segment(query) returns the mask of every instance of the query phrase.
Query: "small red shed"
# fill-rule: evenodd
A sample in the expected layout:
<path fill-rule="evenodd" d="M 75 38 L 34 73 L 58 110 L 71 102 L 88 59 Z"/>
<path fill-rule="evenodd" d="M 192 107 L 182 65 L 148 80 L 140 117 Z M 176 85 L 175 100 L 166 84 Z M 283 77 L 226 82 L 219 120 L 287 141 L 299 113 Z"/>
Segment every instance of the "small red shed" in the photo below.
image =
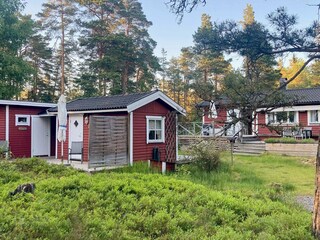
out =
<path fill-rule="evenodd" d="M 0 141 L 5 141 L 9 144 L 9 148 L 13 157 L 49 156 L 54 155 L 55 143 L 55 128 L 50 128 L 51 125 L 55 126 L 56 118 L 42 115 L 47 109 L 56 106 L 56 104 L 31 102 L 22 101 L 0 100 Z"/>
<path fill-rule="evenodd" d="M 133 166 L 133 162 L 138 161 L 154 160 L 165 164 L 167 169 L 175 164 L 177 157 L 177 114 L 185 115 L 185 110 L 162 92 L 158 90 L 149 92 L 100 97 L 82 98 L 67 103 L 68 122 L 67 131 L 67 137 L 66 141 L 63 145 L 63 150 L 65 157 L 72 149 L 73 143 L 81 143 L 83 151 L 79 154 L 69 155 L 69 158 L 88 161 L 89 167 L 109 166 L 129 164 Z M 60 144 L 56 144 L 56 158 L 61 158 L 61 148 Z M 57 107 L 47 110 L 50 115 L 57 115 Z"/>

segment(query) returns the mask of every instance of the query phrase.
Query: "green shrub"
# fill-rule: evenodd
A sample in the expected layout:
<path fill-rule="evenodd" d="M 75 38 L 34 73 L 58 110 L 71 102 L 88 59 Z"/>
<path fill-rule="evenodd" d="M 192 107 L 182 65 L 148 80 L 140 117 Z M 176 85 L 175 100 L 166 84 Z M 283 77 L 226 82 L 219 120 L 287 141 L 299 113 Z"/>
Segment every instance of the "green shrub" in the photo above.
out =
<path fill-rule="evenodd" d="M 8 162 L 0 165 L 9 173 L 15 174 L 18 178 L 14 178 L 0 185 L 0 239 L 312 239 L 310 214 L 298 208 L 260 196 L 256 197 L 248 196 L 239 191 L 216 191 L 202 185 L 187 181 L 179 180 L 172 176 L 164 176 L 159 174 L 120 173 L 106 172 L 91 174 L 77 172 L 68 168 L 49 165 L 37 160 L 33 159 L 28 161 Z M 18 184 L 28 181 L 36 182 L 37 187 L 34 194 L 18 194 L 11 198 L 7 198 L 7 193 Z M 37 168 L 36 162 L 40 163 Z"/>
<path fill-rule="evenodd" d="M 209 172 L 217 168 L 220 162 L 220 151 L 216 149 L 216 148 L 213 141 L 203 141 L 197 144 L 196 144 L 191 147 L 191 154 L 192 160 L 196 166 L 202 170 Z"/>
<path fill-rule="evenodd" d="M 268 143 L 280 143 L 297 144 L 312 144 L 316 143 L 315 140 L 311 139 L 303 139 L 301 140 L 293 138 L 288 137 L 284 137 L 282 138 L 271 138 L 265 139 L 265 142 Z"/>

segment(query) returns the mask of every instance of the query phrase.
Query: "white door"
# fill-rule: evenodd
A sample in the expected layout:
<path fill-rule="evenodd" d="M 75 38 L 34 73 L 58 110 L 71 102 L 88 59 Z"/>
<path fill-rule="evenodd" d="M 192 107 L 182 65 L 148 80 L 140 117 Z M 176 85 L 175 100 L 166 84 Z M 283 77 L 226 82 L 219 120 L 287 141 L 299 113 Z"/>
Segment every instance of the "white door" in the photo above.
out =
<path fill-rule="evenodd" d="M 82 113 L 81 115 L 77 114 L 79 115 L 69 115 L 69 150 L 71 147 L 71 143 L 77 141 L 83 141 L 83 117 Z M 77 159 L 81 160 L 81 154 L 73 154 L 72 157 L 72 159 Z"/>
<path fill-rule="evenodd" d="M 50 156 L 50 118 L 48 117 L 32 116 L 31 131 L 31 156 Z"/>

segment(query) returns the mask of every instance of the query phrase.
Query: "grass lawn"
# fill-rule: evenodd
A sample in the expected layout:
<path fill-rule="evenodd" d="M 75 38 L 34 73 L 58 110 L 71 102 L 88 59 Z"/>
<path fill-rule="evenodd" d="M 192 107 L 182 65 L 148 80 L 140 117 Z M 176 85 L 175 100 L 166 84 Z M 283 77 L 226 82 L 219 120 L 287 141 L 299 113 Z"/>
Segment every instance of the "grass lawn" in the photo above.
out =
<path fill-rule="evenodd" d="M 240 173 L 248 171 L 255 175 L 257 178 L 261 179 L 263 184 L 280 183 L 289 190 L 292 189 L 295 194 L 304 195 L 313 195 L 315 188 L 314 182 L 315 176 L 315 167 L 310 160 L 315 158 L 311 158 L 293 157 L 277 155 L 266 154 L 259 157 L 237 156 L 236 159 L 234 170 Z"/>
<path fill-rule="evenodd" d="M 263 190 L 280 185 L 283 190 L 291 192 L 296 195 L 313 195 L 314 193 L 315 165 L 313 163 L 316 158 L 309 158 L 285 156 L 272 154 L 264 154 L 260 156 L 248 156 L 234 155 L 233 166 L 231 163 L 231 157 L 229 153 L 224 153 L 222 156 L 222 163 L 218 170 L 210 173 L 205 173 L 190 169 L 191 167 L 185 166 L 181 166 L 179 177 L 203 184 L 217 190 L 227 190 L 256 191 Z"/>

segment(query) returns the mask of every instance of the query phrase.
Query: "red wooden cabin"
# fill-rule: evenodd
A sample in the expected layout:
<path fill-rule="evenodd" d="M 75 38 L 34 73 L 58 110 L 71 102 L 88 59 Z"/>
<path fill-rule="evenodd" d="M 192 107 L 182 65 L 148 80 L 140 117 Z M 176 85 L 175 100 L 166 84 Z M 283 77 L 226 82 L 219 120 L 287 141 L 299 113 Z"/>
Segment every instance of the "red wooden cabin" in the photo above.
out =
<path fill-rule="evenodd" d="M 264 109 L 257 109 L 258 115 L 255 122 L 253 124 L 254 133 L 261 138 L 278 137 L 284 134 L 270 130 L 270 127 L 275 127 L 280 126 L 284 129 L 292 129 L 292 135 L 299 133 L 301 137 L 310 137 L 317 138 L 320 133 L 320 87 L 313 87 L 315 88 L 293 89 L 284 89 L 284 93 L 289 97 L 296 99 L 292 106 L 283 107 L 275 109 L 267 114 L 259 111 Z M 216 115 L 209 114 L 203 115 L 203 124 L 212 124 L 216 132 L 228 122 L 228 110 L 230 110 L 220 106 L 216 102 Z M 207 111 L 210 106 L 210 102 L 203 102 L 197 105 Z M 233 135 L 238 130 L 237 126 L 233 126 L 233 129 L 229 130 L 226 134 Z M 294 129 L 298 130 L 295 133 Z"/>
<path fill-rule="evenodd" d="M 41 103 L 20 101 L 0 100 L 0 141 L 6 141 L 9 145 L 10 150 L 13 157 L 20 157 L 43 156 L 41 155 L 49 156 L 54 155 L 55 141 L 55 128 L 50 128 L 51 125 L 55 126 L 55 117 L 42 116 L 41 113 L 46 113 L 45 110 L 56 105 L 57 104 Z"/>
<path fill-rule="evenodd" d="M 140 161 L 153 160 L 164 163 L 169 168 L 174 167 L 177 157 L 177 134 L 176 130 L 177 122 L 177 114 L 181 114 L 185 115 L 185 110 L 160 91 L 156 90 L 151 92 L 101 97 L 97 97 L 78 99 L 67 103 L 68 121 L 66 142 L 63 145 L 64 160 L 69 157 L 79 160 L 88 161 L 89 167 L 108 166 L 128 164 L 132 165 L 136 161 Z M 82 143 L 83 149 L 82 154 L 75 154 L 75 156 L 67 156 L 74 142 Z M 62 158 L 61 144 L 57 144 L 56 154 L 56 158 Z M 50 108 L 47 113 L 55 116 L 57 113 L 57 108 Z"/>

